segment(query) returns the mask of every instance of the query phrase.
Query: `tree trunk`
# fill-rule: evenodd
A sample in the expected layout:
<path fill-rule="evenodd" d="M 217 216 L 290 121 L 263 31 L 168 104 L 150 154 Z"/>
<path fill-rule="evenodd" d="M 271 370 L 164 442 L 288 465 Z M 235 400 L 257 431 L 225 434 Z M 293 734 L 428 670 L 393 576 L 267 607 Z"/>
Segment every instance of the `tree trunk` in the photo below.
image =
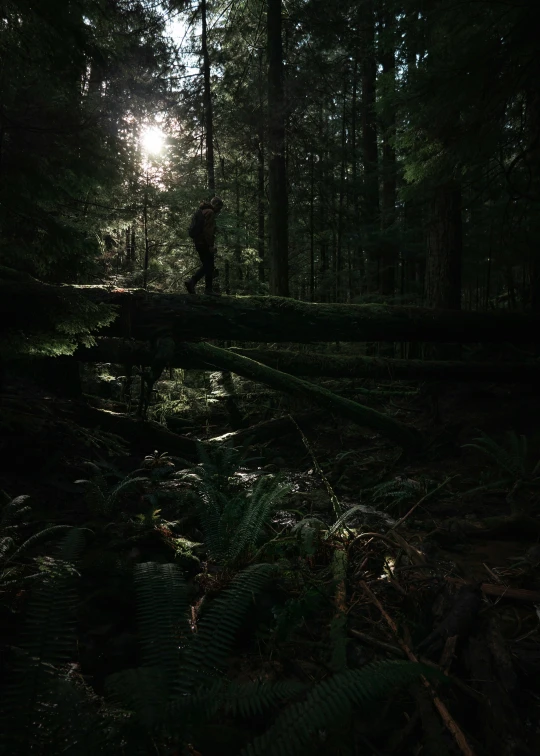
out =
<path fill-rule="evenodd" d="M 146 173 L 146 180 L 144 196 L 143 220 L 145 247 L 145 251 L 143 269 L 143 288 L 147 289 L 147 284 L 149 261 L 149 249 L 148 226 L 148 170 Z"/>
<path fill-rule="evenodd" d="M 136 242 L 135 225 L 132 225 L 131 230 L 131 244 L 130 248 L 131 254 L 131 258 L 130 256 L 131 261 L 135 261 L 136 257 Z"/>
<path fill-rule="evenodd" d="M 535 340 L 535 332 L 540 326 L 540 315 L 498 310 L 487 312 L 462 311 L 387 305 L 315 304 L 274 297 L 211 297 L 117 289 L 112 291 L 100 286 L 57 286 L 44 284 L 30 278 L 16 281 L 0 277 L 0 334 L 3 348 L 10 345 L 4 340 L 20 331 L 27 337 L 40 334 L 41 338 L 58 333 L 57 326 L 76 312 L 89 311 L 89 304 L 116 305 L 119 315 L 109 327 L 101 329 L 100 334 L 148 340 L 167 335 L 179 341 L 206 339 L 276 342 L 367 341 L 423 341 L 464 343 L 485 342 L 508 342 L 527 344 Z"/>
<path fill-rule="evenodd" d="M 270 290 L 271 294 L 289 297 L 288 252 L 288 208 L 285 151 L 285 104 L 282 35 L 282 0 L 267 0 L 268 82 L 268 136 L 269 158 L 269 221 Z"/>
<path fill-rule="evenodd" d="M 344 213 L 345 190 L 346 178 L 346 148 L 347 144 L 346 139 L 347 135 L 346 122 L 346 106 L 348 77 L 344 74 L 342 114 L 341 135 L 341 157 L 339 195 L 337 236 L 335 273 L 336 277 L 335 290 L 336 295 L 335 300 L 338 302 L 343 300 L 343 287 L 342 283 L 343 263 L 342 255 L 343 245 Z"/>
<path fill-rule="evenodd" d="M 382 295 L 393 296 L 395 289 L 395 268 L 397 260 L 397 244 L 389 237 L 388 230 L 395 224 L 396 206 L 396 154 L 394 144 L 396 128 L 395 100 L 393 96 L 387 105 L 386 102 L 382 119 L 383 125 L 382 172 L 383 170 L 381 228 L 383 232 L 383 242 L 381 252 L 381 270 L 380 291 Z M 386 92 L 394 95 L 395 81 L 394 18 L 388 10 L 383 13 L 383 39 L 381 59 L 383 74 L 386 78 L 385 85 Z"/>
<path fill-rule="evenodd" d="M 310 242 L 310 284 L 309 288 L 310 294 L 310 301 L 315 302 L 315 255 L 314 240 L 315 236 L 314 221 L 314 155 L 312 151 L 310 154 L 310 212 L 309 216 L 310 222 L 309 228 Z"/>
<path fill-rule="evenodd" d="M 259 77 L 258 81 L 259 95 L 259 111 L 258 115 L 259 121 L 257 161 L 258 162 L 257 175 L 258 218 L 258 253 L 260 262 L 258 267 L 259 281 L 263 283 L 266 279 L 264 262 L 265 254 L 265 136 L 264 125 L 265 117 L 263 88 L 264 90 L 263 67 L 263 51 L 261 48 L 259 56 Z"/>
<path fill-rule="evenodd" d="M 456 310 L 461 308 L 462 227 L 461 204 L 461 188 L 453 182 L 434 188 L 430 211 L 430 216 L 427 234 L 426 302 L 428 307 Z M 463 341 L 459 337 L 456 342 Z"/>
<path fill-rule="evenodd" d="M 358 50 L 355 54 L 353 73 L 352 100 L 351 105 L 351 159 L 352 181 L 353 211 L 356 227 L 354 230 L 354 239 L 352 253 L 352 270 L 350 274 L 350 294 L 351 298 L 357 294 L 356 280 L 359 278 L 362 267 L 362 255 L 359 234 L 359 225 L 360 213 L 359 196 L 358 173 L 357 138 L 357 112 L 358 90 Z"/>
<path fill-rule="evenodd" d="M 379 214 L 378 156 L 376 118 L 375 107 L 377 65 L 375 55 L 375 20 L 373 0 L 366 0 L 363 7 L 361 25 L 362 60 L 361 64 L 362 76 L 362 137 L 364 180 L 363 203 L 363 225 L 368 237 L 378 229 Z M 373 247 L 368 238 L 363 245 L 368 252 L 368 256 L 373 260 Z"/>
<path fill-rule="evenodd" d="M 484 381 L 504 383 L 534 383 L 540 379 L 540 360 L 518 363 L 487 363 L 451 361 L 433 361 L 373 358 L 356 355 L 298 352 L 283 350 L 246 349 L 235 347 L 232 352 L 291 375 L 307 377 L 358 378 L 364 379 L 421 381 L 432 380 L 465 381 Z M 96 347 L 78 349 L 75 355 L 76 359 L 85 362 L 97 362 L 117 364 L 134 364 L 147 366 L 156 363 L 155 351 L 145 342 L 113 338 L 99 338 Z M 169 356 L 169 365 L 178 368 L 204 370 L 207 366 L 203 361 L 191 358 L 187 360 L 182 343 Z"/>
<path fill-rule="evenodd" d="M 210 76 L 210 62 L 208 50 L 207 35 L 207 0 L 201 0 L 201 13 L 202 35 L 201 40 L 203 60 L 204 98 L 204 117 L 206 152 L 206 162 L 208 181 L 208 188 L 211 195 L 215 196 L 215 174 L 214 157 L 213 134 L 213 113 Z"/>
<path fill-rule="evenodd" d="M 235 209 L 236 213 L 236 223 L 235 236 L 234 255 L 236 267 L 237 291 L 238 289 L 238 284 L 243 281 L 242 258 L 242 252 L 240 220 L 240 209 L 241 205 L 240 196 L 240 187 L 238 171 L 238 161 L 235 162 L 235 191 L 236 205 Z"/>
<path fill-rule="evenodd" d="M 258 188 L 258 253 L 260 262 L 258 267 L 259 281 L 263 282 L 266 280 L 264 264 L 265 252 L 265 174 L 264 151 L 263 133 L 262 128 L 259 134 L 258 157 L 258 172 L 257 176 Z"/>
<path fill-rule="evenodd" d="M 277 390 L 312 401 L 316 404 L 363 426 L 379 432 L 407 451 L 413 451 L 421 448 L 422 440 L 419 432 L 377 411 L 336 395 L 325 389 L 268 367 L 242 356 L 206 343 L 184 344 L 182 348 L 187 359 L 191 357 L 202 360 L 209 368 L 232 371 L 249 379 L 261 382 Z"/>

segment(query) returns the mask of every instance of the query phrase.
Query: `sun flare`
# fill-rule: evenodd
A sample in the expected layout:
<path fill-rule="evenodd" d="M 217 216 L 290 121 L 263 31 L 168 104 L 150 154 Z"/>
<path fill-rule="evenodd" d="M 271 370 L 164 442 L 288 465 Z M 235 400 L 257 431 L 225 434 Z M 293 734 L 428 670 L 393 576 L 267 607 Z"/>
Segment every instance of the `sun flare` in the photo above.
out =
<path fill-rule="evenodd" d="M 157 154 L 161 152 L 163 148 L 165 140 L 165 135 L 158 127 L 152 126 L 153 127 L 148 127 L 143 130 L 140 137 L 143 150 L 148 154 Z"/>

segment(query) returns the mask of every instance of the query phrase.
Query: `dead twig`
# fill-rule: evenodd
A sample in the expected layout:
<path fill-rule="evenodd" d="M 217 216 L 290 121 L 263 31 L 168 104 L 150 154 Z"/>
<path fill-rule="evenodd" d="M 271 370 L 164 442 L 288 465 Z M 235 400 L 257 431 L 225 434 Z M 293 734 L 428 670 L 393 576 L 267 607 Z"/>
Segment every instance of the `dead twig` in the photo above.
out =
<path fill-rule="evenodd" d="M 350 628 L 347 632 L 367 644 L 391 654 L 403 658 L 404 652 L 398 647 L 384 642 L 364 633 Z"/>
<path fill-rule="evenodd" d="M 516 589 L 507 587 L 503 585 L 495 585 L 484 583 L 480 585 L 480 589 L 485 595 L 528 602 L 535 604 L 540 603 L 540 592 L 524 589 Z M 463 585 L 467 582 L 459 578 L 446 577 L 445 580 L 451 583 Z"/>
<path fill-rule="evenodd" d="M 396 530 L 400 526 L 408 519 L 411 514 L 427 500 L 436 494 L 440 490 L 445 486 L 452 480 L 459 476 L 455 475 L 449 477 L 438 486 L 438 487 L 427 493 L 396 523 L 390 528 L 389 532 Z"/>
<path fill-rule="evenodd" d="M 454 738 L 457 745 L 464 756 L 475 756 L 474 752 L 470 746 L 463 732 L 433 688 L 426 678 L 422 676 L 422 682 L 429 692 L 436 707 L 446 727 Z M 394 634 L 399 645 L 409 660 L 417 663 L 418 659 L 408 646 L 401 638 L 395 623 L 385 610 L 378 599 L 363 580 L 360 585 L 366 594 L 379 610 L 382 616 Z"/>

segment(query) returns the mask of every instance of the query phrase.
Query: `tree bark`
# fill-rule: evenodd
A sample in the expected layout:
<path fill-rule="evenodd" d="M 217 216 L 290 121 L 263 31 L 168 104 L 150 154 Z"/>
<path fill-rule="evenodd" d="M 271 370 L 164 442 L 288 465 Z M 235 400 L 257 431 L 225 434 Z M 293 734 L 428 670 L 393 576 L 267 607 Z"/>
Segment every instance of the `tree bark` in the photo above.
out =
<path fill-rule="evenodd" d="M 447 183 L 434 189 L 431 205 L 427 239 L 426 302 L 429 307 L 457 310 L 461 309 L 462 228 L 461 203 L 461 190 L 459 184 Z"/>
<path fill-rule="evenodd" d="M 58 325 L 75 310 L 79 312 L 90 305 L 100 304 L 116 306 L 118 314 L 113 324 L 100 330 L 100 335 L 150 340 L 167 336 L 177 341 L 212 339 L 280 343 L 336 341 L 346 342 L 385 341 L 422 341 L 463 343 L 492 342 L 534 343 L 540 324 L 540 315 L 500 310 L 485 312 L 442 310 L 427 308 L 373 304 L 316 304 L 275 297 L 211 297 L 117 289 L 110 291 L 100 286 L 57 286 L 45 284 L 32 279 L 12 280 L 0 277 L 0 334 L 4 343 L 9 334 L 19 331 L 26 335 L 56 333 Z"/>
<path fill-rule="evenodd" d="M 362 59 L 361 63 L 362 97 L 361 103 L 362 113 L 362 140 L 364 179 L 364 184 L 362 208 L 362 216 L 364 228 L 364 237 L 368 236 L 368 240 L 364 239 L 363 247 L 367 252 L 369 257 L 373 260 L 374 249 L 369 241 L 369 235 L 374 233 L 378 227 L 379 219 L 378 153 L 375 105 L 376 97 L 376 80 L 377 64 L 375 56 L 375 17 L 373 0 L 366 0 L 363 6 L 361 21 L 361 29 Z"/>
<path fill-rule="evenodd" d="M 323 421 L 327 416 L 325 412 L 321 411 L 311 411 L 297 416 L 293 419 L 289 416 L 282 417 L 262 422 L 250 427 L 209 439 L 209 443 L 230 443 L 234 445 L 241 445 L 248 442 L 252 444 L 263 443 L 283 436 L 292 433 L 298 433 L 297 424 L 300 428 L 305 429 L 319 421 Z"/>
<path fill-rule="evenodd" d="M 215 194 L 215 172 L 214 157 L 213 134 L 213 112 L 211 92 L 210 71 L 210 62 L 208 50 L 207 33 L 207 0 L 201 0 L 201 17 L 202 31 L 201 42 L 203 58 L 204 100 L 204 111 L 206 151 L 206 162 L 208 181 L 208 189 L 213 197 Z"/>
<path fill-rule="evenodd" d="M 391 93 L 392 99 L 386 102 L 382 119 L 383 123 L 382 168 L 382 193 L 381 226 L 383 233 L 383 243 L 381 253 L 381 273 L 380 288 L 381 294 L 392 296 L 395 290 L 395 268 L 397 260 L 397 245 L 386 232 L 395 224 L 397 190 L 396 189 L 396 154 L 394 144 L 396 129 L 396 117 L 394 101 L 395 77 L 394 20 L 391 12 L 386 9 L 383 13 L 383 28 L 384 40 L 382 44 L 381 60 L 387 95 Z"/>
<path fill-rule="evenodd" d="M 268 70 L 268 141 L 269 163 L 269 213 L 268 222 L 269 232 L 270 288 L 271 294 L 289 297 L 288 257 L 288 207 L 286 169 L 285 128 L 285 105 L 282 30 L 282 0 L 267 0 L 267 12 Z"/>
<path fill-rule="evenodd" d="M 259 56 L 259 122 L 258 139 L 257 162 L 257 185 L 258 207 L 258 253 L 260 262 L 258 267 L 259 281 L 263 282 L 266 280 L 264 259 L 265 257 L 265 142 L 264 119 L 264 104 L 263 89 L 264 85 L 263 76 L 263 52 L 261 48 Z"/>
<path fill-rule="evenodd" d="M 221 370 L 229 370 L 252 380 L 258 381 L 273 388 L 311 401 L 317 405 L 370 429 L 380 433 L 408 452 L 418 450 L 422 444 L 422 437 L 416 429 L 407 426 L 377 411 L 336 395 L 325 389 L 268 367 L 242 356 L 206 343 L 185 344 L 181 347 L 187 359 L 192 358 L 200 359 L 210 368 Z"/>
<path fill-rule="evenodd" d="M 345 192 L 346 182 L 347 142 L 346 113 L 346 108 L 348 85 L 348 77 L 344 72 L 341 135 L 341 151 L 338 214 L 335 274 L 335 302 L 343 301 L 343 283 L 342 279 L 343 269 L 343 257 L 342 253 L 343 247 L 344 217 Z"/>
<path fill-rule="evenodd" d="M 494 363 L 447 361 L 433 361 L 373 358 L 356 355 L 339 355 L 310 353 L 281 350 L 245 349 L 235 347 L 230 352 L 252 359 L 257 362 L 295 376 L 312 377 L 357 378 L 383 380 L 409 380 L 488 381 L 502 383 L 534 383 L 540 379 L 540 361 L 533 360 L 519 363 Z M 78 349 L 74 358 L 84 362 L 98 362 L 120 364 L 152 365 L 155 361 L 155 352 L 148 343 L 114 338 L 101 338 L 95 347 Z M 170 366 L 187 369 L 206 369 L 206 362 L 193 358 L 188 359 L 181 343 L 170 356 Z"/>

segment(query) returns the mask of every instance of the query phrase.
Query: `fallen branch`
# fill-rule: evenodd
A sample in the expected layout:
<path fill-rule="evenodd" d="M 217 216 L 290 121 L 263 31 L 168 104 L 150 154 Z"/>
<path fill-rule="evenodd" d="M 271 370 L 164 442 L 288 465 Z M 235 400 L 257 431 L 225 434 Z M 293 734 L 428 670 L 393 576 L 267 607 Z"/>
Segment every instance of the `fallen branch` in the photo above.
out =
<path fill-rule="evenodd" d="M 457 745 L 461 752 L 465 756 L 475 756 L 474 752 L 470 746 L 463 732 L 433 688 L 426 678 L 422 676 L 421 681 L 431 695 L 433 702 L 439 713 L 445 725 L 454 738 Z M 398 632 L 398 628 L 393 620 L 384 609 L 377 597 L 373 593 L 364 581 L 360 581 L 360 586 L 368 597 L 377 607 L 388 625 L 392 631 L 399 645 L 409 660 L 418 663 L 418 659 L 408 646 L 401 638 Z"/>
<path fill-rule="evenodd" d="M 186 344 L 182 346 L 187 356 L 194 356 L 206 363 L 207 367 L 222 370 L 229 370 L 250 379 L 264 383 L 271 387 L 314 402 L 318 405 L 357 423 L 380 433 L 400 446 L 407 451 L 418 450 L 422 444 L 421 433 L 380 412 L 339 396 L 323 388 L 265 366 L 247 358 L 206 343 Z"/>
<path fill-rule="evenodd" d="M 291 433 L 297 432 L 297 426 L 307 428 L 325 417 L 325 413 L 318 411 L 303 413 L 293 420 L 290 416 L 286 416 L 262 422 L 241 430 L 227 433 L 220 436 L 209 439 L 209 443 L 222 443 L 226 442 L 240 446 L 246 442 L 250 442 L 254 444 L 261 443 L 285 436 Z"/>
<path fill-rule="evenodd" d="M 540 591 L 536 591 L 524 589 L 519 589 L 507 587 L 503 585 L 496 585 L 484 583 L 480 585 L 480 589 L 485 595 L 513 600 L 528 602 L 534 604 L 540 604 Z M 447 577 L 445 581 L 459 585 L 466 585 L 467 582 L 458 578 Z"/>
<path fill-rule="evenodd" d="M 356 379 L 421 381 L 438 380 L 463 381 L 487 381 L 501 383 L 520 383 L 535 382 L 540 379 L 540 360 L 496 363 L 389 359 L 327 353 L 305 353 L 283 350 L 234 348 L 230 351 L 288 374 L 305 377 L 319 377 Z M 89 348 L 79 347 L 75 356 L 79 361 L 121 364 L 153 365 L 156 359 L 155 350 L 149 342 L 131 340 L 123 338 L 104 337 L 98 339 L 95 346 Z M 193 356 L 188 359 L 180 344 L 180 349 L 174 349 L 169 356 L 170 367 L 205 370 L 205 364 Z"/>

